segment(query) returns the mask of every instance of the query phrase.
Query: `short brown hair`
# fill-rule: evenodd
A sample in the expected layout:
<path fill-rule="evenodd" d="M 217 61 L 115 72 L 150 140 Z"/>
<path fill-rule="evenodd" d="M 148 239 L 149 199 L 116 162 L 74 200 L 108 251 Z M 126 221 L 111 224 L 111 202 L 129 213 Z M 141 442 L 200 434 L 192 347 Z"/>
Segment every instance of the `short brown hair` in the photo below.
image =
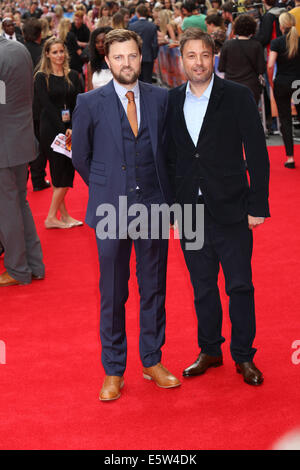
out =
<path fill-rule="evenodd" d="M 142 17 L 146 17 L 147 19 L 148 15 L 148 8 L 143 4 L 139 4 L 136 9 L 136 13 L 137 13 Z"/>
<path fill-rule="evenodd" d="M 128 41 L 133 40 L 135 41 L 138 47 L 140 53 L 141 55 L 142 47 L 142 40 L 140 36 L 135 32 L 130 30 L 120 29 L 116 29 L 111 31 L 105 36 L 104 47 L 104 51 L 106 56 L 108 56 L 110 47 L 114 42 L 124 42 Z"/>
<path fill-rule="evenodd" d="M 202 41 L 205 45 L 207 47 L 214 53 L 215 49 L 215 44 L 213 38 L 208 34 L 204 32 L 199 28 L 187 28 L 183 33 L 180 38 L 180 49 L 181 55 L 183 54 L 183 50 L 186 43 L 190 40 L 198 40 Z"/>

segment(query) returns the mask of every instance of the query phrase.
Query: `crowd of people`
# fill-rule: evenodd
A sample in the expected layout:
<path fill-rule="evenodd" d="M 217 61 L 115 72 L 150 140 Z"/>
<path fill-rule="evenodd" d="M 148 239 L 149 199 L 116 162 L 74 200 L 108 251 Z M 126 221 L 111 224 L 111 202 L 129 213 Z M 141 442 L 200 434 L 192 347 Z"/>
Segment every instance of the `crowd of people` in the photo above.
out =
<path fill-rule="evenodd" d="M 227 79 L 246 85 L 251 89 L 258 105 L 263 91 L 268 131 L 272 133 L 272 117 L 270 101 L 270 87 L 274 92 L 287 159 L 284 165 L 288 168 L 294 168 L 293 149 L 293 127 L 292 116 L 288 102 L 294 92 L 290 85 L 299 78 L 300 72 L 299 60 L 300 54 L 296 45 L 296 34 L 300 35 L 300 0 L 264 0 L 262 5 L 249 0 L 236 2 L 217 0 L 186 0 L 179 2 L 169 0 L 153 1 L 138 0 L 106 2 L 102 0 L 86 1 L 60 0 L 45 1 L 25 0 L 18 2 L 8 0 L 0 2 L 0 12 L 2 35 L 25 44 L 31 55 L 34 69 L 40 64 L 44 45 L 52 35 L 61 40 L 68 55 L 70 69 L 78 73 L 82 91 L 88 91 L 108 83 L 112 77 L 104 58 L 103 43 L 106 34 L 112 29 L 128 29 L 136 31 L 143 39 L 141 80 L 151 83 L 154 63 L 160 46 L 178 47 L 180 37 L 187 28 L 196 27 L 208 32 L 215 41 L 215 52 L 219 57 L 218 71 Z M 45 164 L 48 156 L 39 149 L 37 159 L 30 164 L 33 186 L 36 191 L 48 188 L 50 184 L 45 178 Z M 282 39 L 280 52 L 273 51 L 271 44 L 273 40 L 282 36 L 287 37 L 288 60 L 284 60 L 285 51 Z M 40 135 L 38 109 L 36 105 L 34 115 L 36 136 L 39 141 Z M 290 16 L 285 16 L 284 27 L 279 24 L 279 16 L 290 11 Z M 284 80 L 290 93 L 283 93 L 282 86 L 278 85 Z M 297 114 L 299 119 L 299 106 L 295 102 Z M 294 46 L 290 48 L 292 35 Z M 287 98 L 282 100 L 282 93 Z"/>

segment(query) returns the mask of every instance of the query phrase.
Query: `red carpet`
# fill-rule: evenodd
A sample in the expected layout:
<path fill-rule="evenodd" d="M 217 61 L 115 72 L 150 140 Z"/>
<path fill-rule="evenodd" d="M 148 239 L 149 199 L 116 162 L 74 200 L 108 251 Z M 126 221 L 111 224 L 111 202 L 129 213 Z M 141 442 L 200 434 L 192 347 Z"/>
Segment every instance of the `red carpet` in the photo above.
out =
<path fill-rule="evenodd" d="M 172 390 L 164 390 L 143 379 L 138 354 L 138 298 L 134 264 L 130 284 L 130 296 L 127 306 L 128 361 L 122 398 L 116 402 L 100 403 L 97 396 L 104 376 L 100 361 L 98 271 L 96 247 L 92 230 L 86 226 L 69 230 L 44 230 L 43 223 L 52 196 L 50 190 L 34 194 L 30 187 L 28 196 L 42 243 L 47 271 L 46 281 L 36 281 L 29 286 L 1 288 L 0 340 L 6 343 L 6 364 L 0 365 L 0 449 L 267 449 L 284 433 L 300 425 L 300 366 L 292 363 L 292 343 L 300 338 L 299 316 L 300 306 L 300 247 L 299 240 L 300 218 L 300 166 L 294 171 L 283 168 L 284 155 L 281 147 L 270 150 L 271 170 L 271 219 L 255 231 L 255 245 L 253 263 L 257 313 L 256 363 L 265 374 L 265 384 L 258 389 L 246 385 L 236 373 L 229 353 L 230 329 L 228 314 L 228 300 L 224 292 L 224 282 L 220 280 L 224 310 L 224 367 L 207 371 L 203 377 L 183 380 L 182 387 Z M 196 328 L 192 291 L 178 241 L 171 240 L 169 251 L 166 342 L 163 353 L 163 363 L 178 376 L 197 357 Z M 83 219 L 88 191 L 78 176 L 68 198 L 68 206 L 73 216 Z M 300 146 L 296 150 L 296 161 L 300 162 Z M 0 259 L 0 271 L 3 272 L 3 258 Z"/>

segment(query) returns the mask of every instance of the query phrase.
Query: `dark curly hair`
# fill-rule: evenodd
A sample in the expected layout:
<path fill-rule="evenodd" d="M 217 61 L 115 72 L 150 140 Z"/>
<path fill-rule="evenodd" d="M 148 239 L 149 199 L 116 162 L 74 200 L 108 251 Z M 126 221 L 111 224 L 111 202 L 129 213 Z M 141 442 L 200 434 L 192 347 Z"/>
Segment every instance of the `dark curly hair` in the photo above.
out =
<path fill-rule="evenodd" d="M 243 15 L 238 16 L 234 22 L 233 28 L 236 35 L 244 36 L 248 37 L 254 35 L 256 31 L 257 25 L 257 24 L 253 16 L 245 14 L 241 14 Z"/>
<path fill-rule="evenodd" d="M 104 54 L 102 55 L 97 51 L 95 43 L 96 43 L 96 39 L 99 34 L 105 34 L 105 35 L 111 31 L 112 31 L 112 28 L 108 26 L 104 26 L 106 27 L 100 27 L 95 29 L 91 34 L 89 44 L 90 61 L 92 72 L 98 71 L 101 70 L 104 59 Z"/>

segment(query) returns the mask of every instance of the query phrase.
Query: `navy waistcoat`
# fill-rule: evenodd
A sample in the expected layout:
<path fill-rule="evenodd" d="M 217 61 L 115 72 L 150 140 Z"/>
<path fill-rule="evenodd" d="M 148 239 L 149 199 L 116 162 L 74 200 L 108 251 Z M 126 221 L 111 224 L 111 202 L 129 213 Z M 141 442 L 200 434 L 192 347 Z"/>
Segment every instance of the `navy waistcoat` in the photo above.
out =
<path fill-rule="evenodd" d="M 123 138 L 123 144 L 126 167 L 126 191 L 128 199 L 128 205 L 139 202 L 147 205 L 153 203 L 163 203 L 163 199 L 157 175 L 149 132 L 142 97 L 140 103 L 141 119 L 139 131 L 137 137 L 134 136 L 126 114 L 120 101 L 118 99 L 121 122 L 121 126 Z"/>

